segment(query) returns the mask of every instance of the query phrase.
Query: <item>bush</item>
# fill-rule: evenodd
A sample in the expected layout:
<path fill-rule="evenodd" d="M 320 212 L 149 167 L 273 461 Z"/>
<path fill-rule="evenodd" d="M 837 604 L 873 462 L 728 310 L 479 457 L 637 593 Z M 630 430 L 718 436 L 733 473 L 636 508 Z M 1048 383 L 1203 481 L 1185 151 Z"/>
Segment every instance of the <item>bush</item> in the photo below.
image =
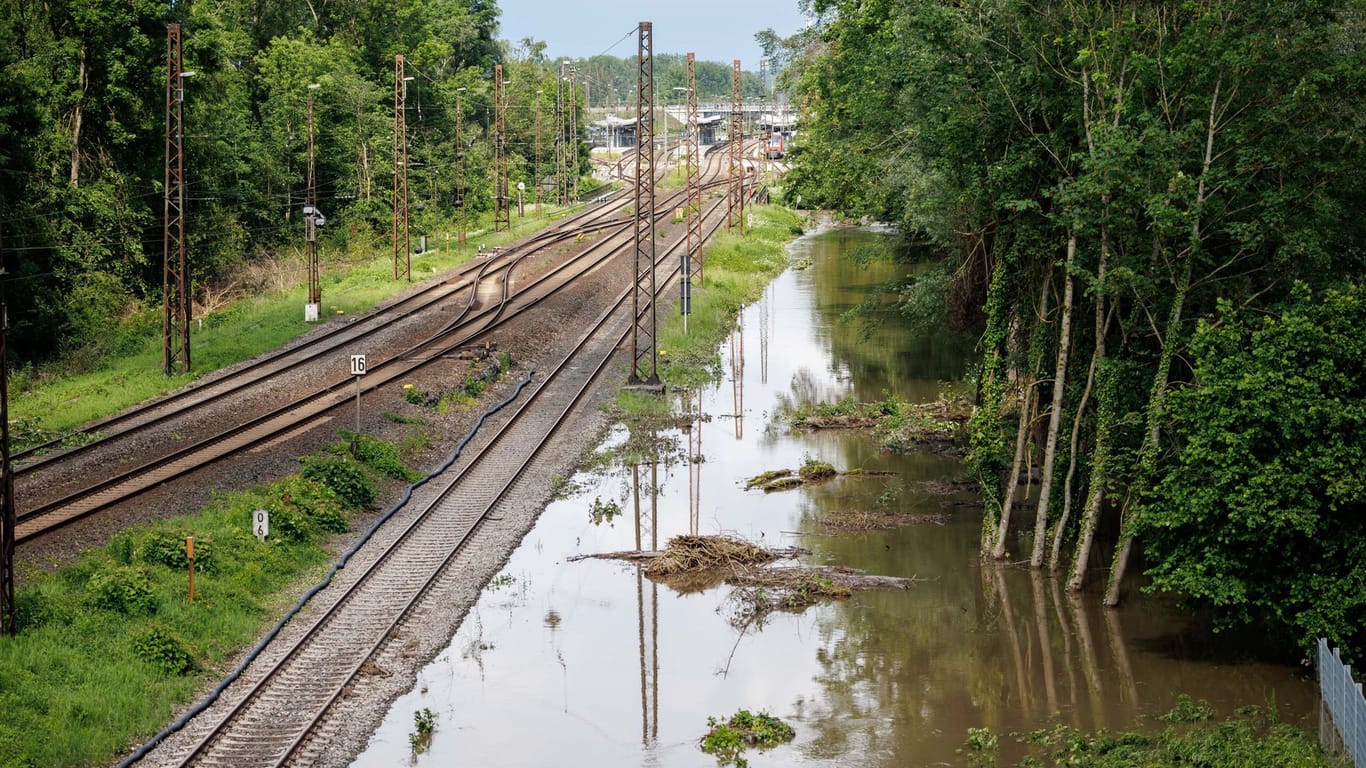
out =
<path fill-rule="evenodd" d="M 376 495 L 376 489 L 362 467 L 354 461 L 345 457 L 329 456 L 331 457 L 311 457 L 304 459 L 300 475 L 306 479 L 315 480 L 335 492 L 344 504 L 353 509 L 368 509 L 373 505 Z"/>
<path fill-rule="evenodd" d="M 151 613 L 155 606 L 150 579 L 144 570 L 137 567 L 108 564 L 97 569 L 88 580 L 85 588 L 91 604 L 95 607 L 130 615 Z"/>
<path fill-rule="evenodd" d="M 188 570 L 189 562 L 185 549 L 186 537 L 192 535 L 187 531 L 158 530 L 150 532 L 142 546 L 141 558 L 144 563 L 162 565 L 175 570 Z M 213 573 L 216 569 L 215 549 L 212 540 L 206 536 L 195 537 L 195 566 L 197 571 L 203 573 Z"/>
<path fill-rule="evenodd" d="M 349 529 L 349 522 L 344 502 L 338 493 L 321 481 L 298 476 L 283 479 L 272 485 L 272 491 L 279 500 L 272 505 L 272 509 L 284 507 L 303 516 L 302 524 L 307 524 L 329 533 L 340 533 Z M 274 525 L 272 515 L 272 530 Z"/>
<path fill-rule="evenodd" d="M 169 675 L 183 675 L 195 669 L 194 660 L 181 639 L 163 625 L 156 623 L 150 623 L 145 631 L 138 635 L 133 641 L 133 649 L 138 658 L 157 667 Z"/>
<path fill-rule="evenodd" d="M 372 437 L 350 433 L 344 433 L 354 447 L 356 458 L 380 473 L 392 479 L 413 482 L 421 478 L 423 474 L 407 466 L 400 457 L 399 450 L 395 445 Z M 343 443 L 333 447 L 333 453 L 348 450 L 347 444 Z"/>

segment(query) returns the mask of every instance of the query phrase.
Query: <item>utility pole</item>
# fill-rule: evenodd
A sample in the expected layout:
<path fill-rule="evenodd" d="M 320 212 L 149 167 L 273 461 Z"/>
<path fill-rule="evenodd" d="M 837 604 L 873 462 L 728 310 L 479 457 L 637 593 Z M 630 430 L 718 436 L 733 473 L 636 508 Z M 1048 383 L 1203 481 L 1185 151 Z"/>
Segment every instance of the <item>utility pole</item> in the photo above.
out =
<path fill-rule="evenodd" d="M 759 113 L 762 122 L 762 117 L 771 113 L 768 107 L 767 69 L 768 58 L 761 58 L 759 72 L 761 87 L 760 108 Z M 761 154 L 761 166 L 760 179 L 765 178 L 768 167 L 768 159 L 767 142 L 772 133 L 773 127 L 770 122 L 767 131 L 761 131 L 760 134 L 764 141 L 764 145 Z"/>
<path fill-rule="evenodd" d="M 408 207 L 408 165 L 406 131 L 406 82 L 410 79 L 405 76 L 404 54 L 396 54 L 394 76 L 394 138 L 393 225 L 392 232 L 394 279 L 398 280 L 401 274 L 411 282 L 411 249 Z M 400 247 L 402 251 L 402 267 L 400 267 Z"/>
<path fill-rule="evenodd" d="M 743 142 L 743 115 L 741 89 L 742 70 L 740 60 L 733 61 L 732 76 L 732 101 L 729 142 L 729 175 L 727 209 L 727 230 L 743 232 L 743 199 L 744 175 L 742 146 Z"/>
<path fill-rule="evenodd" d="M 464 86 L 456 89 L 455 139 L 456 143 L 456 193 L 458 210 L 457 225 L 457 243 L 463 244 L 466 239 L 466 201 L 465 148 L 462 136 L 462 126 L 463 118 L 461 93 L 467 90 Z"/>
<path fill-rule="evenodd" d="M 314 92 L 320 85 L 315 83 L 307 86 L 307 175 L 304 218 L 308 267 L 308 297 L 305 309 L 305 322 L 316 321 L 320 318 L 321 295 L 320 268 L 317 250 L 317 228 L 320 216 L 317 207 L 317 195 L 315 167 Z"/>
<path fill-rule="evenodd" d="M 568 179 L 572 185 L 572 194 L 571 201 L 577 201 L 579 192 L 579 146 L 577 130 L 577 67 L 571 64 L 570 73 L 569 106 L 570 114 L 570 127 L 568 147 L 569 152 L 567 158 L 569 175 Z"/>
<path fill-rule="evenodd" d="M 656 343 L 656 316 L 654 300 L 656 291 L 655 260 L 655 198 L 653 140 L 654 92 L 652 50 L 652 22 L 640 22 L 638 29 L 638 68 L 637 101 L 638 138 L 635 166 L 634 205 L 635 286 L 632 305 L 634 323 L 631 342 L 633 366 L 629 384 L 658 386 Z"/>
<path fill-rule="evenodd" d="M 556 200 L 559 205 L 566 205 L 567 201 L 566 167 L 565 124 L 564 106 L 565 102 L 564 85 L 566 81 L 566 61 L 562 61 L 560 65 L 560 72 L 557 83 L 556 126 L 557 124 L 556 145 Z"/>
<path fill-rule="evenodd" d="M 508 175 L 506 151 L 506 97 L 503 79 L 503 67 L 499 63 L 495 66 L 494 81 L 495 117 L 494 137 L 495 209 L 493 231 L 510 231 L 510 202 L 508 186 Z"/>
<path fill-rule="evenodd" d="M 163 370 L 166 376 L 173 375 L 178 367 L 182 373 L 191 371 L 190 326 L 192 312 L 189 294 L 191 284 L 187 264 L 185 218 L 184 127 L 183 116 L 184 80 L 194 73 L 184 71 L 181 47 L 181 25 L 173 23 L 168 25 L 166 97 L 166 129 L 163 218 Z"/>
<path fill-rule="evenodd" d="M 686 56 L 687 100 L 686 171 L 687 175 L 686 202 L 687 242 L 685 268 L 683 272 L 683 282 L 686 292 L 682 305 L 685 316 L 690 313 L 690 303 L 691 287 L 694 282 L 699 286 L 703 285 L 702 226 L 702 187 L 700 179 L 700 133 L 694 53 L 690 52 Z"/>
<path fill-rule="evenodd" d="M 536 215 L 539 216 L 541 212 L 540 194 L 541 178 L 539 160 L 539 153 L 541 142 L 541 99 L 544 94 L 543 90 L 535 91 L 534 118 L 533 161 L 533 190 L 535 210 Z"/>
<path fill-rule="evenodd" d="M 8 315 L 3 283 L 7 276 L 2 259 L 0 259 L 0 632 L 14 637 L 17 632 L 17 612 L 15 598 L 14 556 L 15 552 L 17 516 L 14 498 L 11 467 L 7 380 L 7 347 Z"/>

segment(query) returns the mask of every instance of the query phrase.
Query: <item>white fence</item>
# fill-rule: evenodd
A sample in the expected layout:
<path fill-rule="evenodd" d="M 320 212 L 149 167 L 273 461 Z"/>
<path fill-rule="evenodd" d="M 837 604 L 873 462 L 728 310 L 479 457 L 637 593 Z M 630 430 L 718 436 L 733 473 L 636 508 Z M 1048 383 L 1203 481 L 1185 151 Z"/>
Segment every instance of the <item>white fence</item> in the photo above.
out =
<path fill-rule="evenodd" d="M 1320 719 L 1320 743 L 1326 749 L 1339 750 L 1350 756 L 1356 768 L 1366 768 L 1366 700 L 1363 696 L 1362 686 L 1353 679 L 1350 666 L 1343 664 L 1338 650 L 1329 648 L 1327 640 L 1320 638 L 1318 642 L 1318 672 L 1322 711 Z"/>

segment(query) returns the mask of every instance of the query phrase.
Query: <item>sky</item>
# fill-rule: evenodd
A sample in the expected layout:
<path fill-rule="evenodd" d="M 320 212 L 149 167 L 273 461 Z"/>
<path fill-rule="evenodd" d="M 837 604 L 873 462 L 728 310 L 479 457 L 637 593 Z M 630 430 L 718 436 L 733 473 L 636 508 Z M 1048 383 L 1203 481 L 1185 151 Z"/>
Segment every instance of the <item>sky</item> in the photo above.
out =
<path fill-rule="evenodd" d="M 797 7 L 797 0 L 690 0 L 686 2 L 624 2 L 620 0 L 598 0 L 594 2 L 575 2 L 571 0 L 497 0 L 501 11 L 499 37 L 515 43 L 527 37 L 546 42 L 548 58 L 585 58 L 604 53 L 627 58 L 637 54 L 636 25 L 645 20 L 653 23 L 653 51 L 654 55 L 694 52 L 699 60 L 727 63 L 738 57 L 746 71 L 757 71 L 761 52 L 753 34 L 768 27 L 784 38 L 804 27 L 804 19 Z"/>

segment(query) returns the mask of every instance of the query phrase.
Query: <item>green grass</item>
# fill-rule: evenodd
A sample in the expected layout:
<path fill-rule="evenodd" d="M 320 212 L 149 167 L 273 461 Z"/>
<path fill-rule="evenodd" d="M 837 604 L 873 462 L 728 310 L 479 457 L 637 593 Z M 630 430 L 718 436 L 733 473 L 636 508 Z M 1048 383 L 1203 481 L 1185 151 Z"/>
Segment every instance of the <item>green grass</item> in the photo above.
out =
<path fill-rule="evenodd" d="M 306 286 L 301 284 L 289 290 L 273 291 L 244 299 L 196 320 L 191 327 L 192 373 L 166 377 L 161 373 L 162 355 L 158 307 L 145 308 L 135 322 L 147 330 L 141 342 L 121 346 L 130 352 L 100 360 L 90 372 L 62 373 L 70 364 L 58 360 L 35 375 L 28 371 L 12 377 L 9 406 L 18 450 L 189 383 L 200 375 L 270 351 L 316 326 L 302 321 Z M 323 319 L 362 312 L 411 286 L 407 281 L 394 281 L 391 249 L 383 237 L 340 254 L 323 244 Z M 480 244 L 498 246 L 545 227 L 566 210 L 544 205 L 542 217 L 534 219 L 530 205 L 527 219 L 513 218 L 514 231 L 495 234 L 481 229 L 491 222 L 471 221 L 466 244 L 445 250 L 445 237 L 429 239 L 431 250 L 412 259 L 413 281 L 427 279 L 468 260 Z"/>
<path fill-rule="evenodd" d="M 1160 719 L 1175 724 L 1156 735 L 1102 730 L 1088 733 L 1064 724 L 1026 734 L 1011 734 L 1029 753 L 1014 765 L 1024 768 L 1128 768 L 1133 765 L 1148 768 L 1180 768 L 1184 766 L 1202 766 L 1206 768 L 1243 768 L 1249 766 L 1277 766 L 1281 768 L 1331 768 L 1348 764 L 1324 755 L 1315 738 L 1302 729 L 1279 721 L 1274 707 L 1244 707 L 1227 720 L 1214 721 L 1212 708 L 1204 702 L 1194 710 L 1204 710 L 1204 716 L 1191 718 L 1191 698 L 1182 694 L 1177 709 Z M 995 768 L 998 764 L 999 738 L 987 729 L 972 728 L 963 750 L 972 768 Z"/>
<path fill-rule="evenodd" d="M 160 729 L 198 690 L 226 673 L 226 662 L 280 616 L 300 581 L 317 579 L 331 556 L 324 544 L 329 534 L 346 530 L 348 517 L 360 508 L 344 503 L 347 498 L 372 498 L 381 476 L 412 473 L 397 462 L 392 449 L 370 440 L 361 453 L 378 467 L 352 461 L 341 445 L 307 462 L 316 471 L 293 475 L 247 491 L 218 496 L 201 512 L 122 531 L 106 546 L 85 552 L 74 566 L 30 578 L 17 593 L 20 631 L 16 637 L 0 639 L 0 766 L 90 766 L 107 764 Z M 196 540 L 195 603 L 188 603 L 188 565 L 183 546 L 188 534 Z M 255 509 L 270 509 L 271 536 L 261 543 L 249 531 Z"/>
<path fill-rule="evenodd" d="M 793 212 L 774 206 L 756 206 L 746 209 L 754 224 L 745 229 L 744 236 L 720 232 L 705 253 L 704 282 L 692 289 L 692 312 L 688 320 L 688 333 L 684 334 L 683 321 L 675 305 L 671 305 L 662 320 L 658 338 L 659 353 L 662 360 L 660 376 L 670 388 L 692 389 L 715 380 L 720 373 L 720 357 L 716 348 L 733 330 L 740 306 L 758 299 L 769 282 L 786 267 L 789 258 L 784 245 L 801 231 L 802 218 Z"/>

